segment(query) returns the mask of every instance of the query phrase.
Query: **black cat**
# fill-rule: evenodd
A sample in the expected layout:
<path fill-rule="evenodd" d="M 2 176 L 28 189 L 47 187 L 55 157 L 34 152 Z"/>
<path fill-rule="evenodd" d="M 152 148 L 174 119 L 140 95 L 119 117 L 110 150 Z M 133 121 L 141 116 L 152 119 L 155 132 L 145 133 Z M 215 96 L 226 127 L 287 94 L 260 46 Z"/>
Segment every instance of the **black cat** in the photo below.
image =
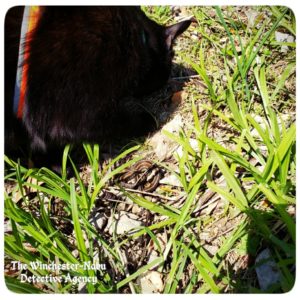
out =
<path fill-rule="evenodd" d="M 163 86 L 169 77 L 173 53 L 172 46 L 174 39 L 190 26 L 190 21 L 184 21 L 168 27 L 164 27 L 149 19 L 139 7 L 57 7 L 39 7 L 39 16 L 24 47 L 27 56 L 20 68 L 27 67 L 26 96 L 24 106 L 18 119 L 14 110 L 15 86 L 19 52 L 20 33 L 23 19 L 24 7 L 13 7 L 7 13 L 5 21 L 5 151 L 9 152 L 27 144 L 34 151 L 46 153 L 69 143 L 103 143 L 126 136 L 140 136 L 154 129 L 154 119 L 143 108 L 140 102 L 141 97 Z"/>

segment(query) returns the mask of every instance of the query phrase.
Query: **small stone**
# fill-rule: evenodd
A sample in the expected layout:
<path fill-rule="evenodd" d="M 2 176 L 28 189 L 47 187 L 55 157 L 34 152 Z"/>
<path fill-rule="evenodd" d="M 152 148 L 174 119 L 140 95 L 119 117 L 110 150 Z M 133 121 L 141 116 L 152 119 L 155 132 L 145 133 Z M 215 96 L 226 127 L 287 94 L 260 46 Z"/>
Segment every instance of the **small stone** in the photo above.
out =
<path fill-rule="evenodd" d="M 107 222 L 107 220 L 104 214 L 100 213 L 97 213 L 96 215 L 92 217 L 90 221 L 93 226 L 98 230 L 96 231 L 102 231 L 105 226 Z"/>
<path fill-rule="evenodd" d="M 163 184 L 173 186 L 182 187 L 182 184 L 178 178 L 173 174 L 169 174 L 171 175 L 166 176 L 159 181 L 160 184 Z"/>
<path fill-rule="evenodd" d="M 149 257 L 148 261 L 148 265 L 150 263 L 159 257 L 158 254 L 158 252 L 154 250 L 152 250 Z M 156 265 L 154 266 L 149 270 L 152 270 L 156 268 L 158 266 Z"/>
<path fill-rule="evenodd" d="M 277 42 L 287 42 L 291 43 L 294 42 L 294 37 L 291 35 L 284 33 L 282 33 L 278 31 L 276 31 L 275 34 L 275 38 Z M 288 50 L 288 46 L 284 45 L 281 48 L 281 52 L 282 52 L 286 53 Z"/>
<path fill-rule="evenodd" d="M 117 207 L 117 211 L 124 211 L 126 207 L 126 203 L 124 202 L 120 202 L 122 203 L 119 203 Z"/>
<path fill-rule="evenodd" d="M 149 140 L 149 144 L 153 149 L 155 153 L 159 160 L 164 160 L 172 155 L 172 153 L 173 149 L 177 147 L 177 144 L 160 131 L 155 134 Z M 171 133 L 178 133 L 183 124 L 182 119 L 180 115 L 176 115 L 173 119 L 166 124 L 164 126 L 162 129 Z"/>
<path fill-rule="evenodd" d="M 191 37 L 192 40 L 198 41 L 199 39 L 198 35 L 196 35 L 192 34 Z"/>
<path fill-rule="evenodd" d="M 281 273 L 276 263 L 271 254 L 271 251 L 267 248 L 262 251 L 257 257 L 255 263 L 258 266 L 255 268 L 257 275 L 258 281 L 261 289 L 264 291 L 268 290 L 271 286 L 275 284 L 280 283 L 281 279 Z"/>
<path fill-rule="evenodd" d="M 79 282 L 78 287 L 78 293 L 83 294 L 84 294 L 88 293 L 86 283 L 82 282 Z"/>
<path fill-rule="evenodd" d="M 210 10 L 208 13 L 208 15 L 212 18 L 213 18 L 217 15 L 216 14 L 215 10 Z"/>
<path fill-rule="evenodd" d="M 169 144 L 166 139 L 164 135 L 160 132 L 157 132 L 149 141 L 150 147 L 151 145 L 155 153 L 159 160 L 163 160 L 170 156 L 171 155 L 169 149 Z"/>
<path fill-rule="evenodd" d="M 191 147 L 195 152 L 199 152 L 199 145 L 197 140 L 195 139 L 189 139 L 189 143 Z M 184 156 L 183 155 L 183 147 L 181 146 L 174 152 L 180 157 Z"/>
<path fill-rule="evenodd" d="M 165 125 L 164 125 L 163 129 L 170 132 L 175 133 L 177 132 L 177 134 L 183 125 L 182 117 L 181 116 L 177 114 L 172 120 Z"/>
<path fill-rule="evenodd" d="M 253 27 L 255 23 L 255 21 L 258 15 L 258 12 L 254 10 L 251 9 L 247 11 L 246 9 L 245 13 L 248 19 L 248 23 L 249 27 Z"/>
<path fill-rule="evenodd" d="M 75 258 L 79 256 L 79 251 L 76 249 L 72 251 L 72 254 Z"/>
<path fill-rule="evenodd" d="M 144 275 L 140 276 L 137 280 L 141 288 L 141 293 L 146 294 L 155 293 L 159 293 L 163 291 L 163 287 L 162 274 L 156 271 L 149 271 Z"/>
<path fill-rule="evenodd" d="M 112 235 L 114 231 L 118 234 L 123 234 L 127 232 L 131 231 L 136 228 L 141 226 L 142 222 L 138 220 L 137 221 L 137 216 L 131 213 L 129 213 L 125 211 L 122 211 L 118 214 L 113 215 L 115 216 L 109 218 L 108 223 L 106 228 L 108 229 L 110 234 Z"/>
<path fill-rule="evenodd" d="M 142 209 L 141 207 L 135 204 L 132 206 L 132 213 L 135 215 L 139 215 L 141 213 Z"/>
<path fill-rule="evenodd" d="M 203 247 L 209 254 L 213 256 L 218 252 L 219 248 L 218 246 L 206 244 L 204 245 L 203 246 Z"/>
<path fill-rule="evenodd" d="M 203 232 L 205 231 L 201 232 L 200 232 L 199 236 L 201 241 L 206 241 L 210 240 L 210 236 L 209 232 Z"/>
<path fill-rule="evenodd" d="M 4 223 L 4 231 L 5 233 L 9 233 L 12 232 L 12 228 L 11 223 L 9 220 L 5 220 Z"/>

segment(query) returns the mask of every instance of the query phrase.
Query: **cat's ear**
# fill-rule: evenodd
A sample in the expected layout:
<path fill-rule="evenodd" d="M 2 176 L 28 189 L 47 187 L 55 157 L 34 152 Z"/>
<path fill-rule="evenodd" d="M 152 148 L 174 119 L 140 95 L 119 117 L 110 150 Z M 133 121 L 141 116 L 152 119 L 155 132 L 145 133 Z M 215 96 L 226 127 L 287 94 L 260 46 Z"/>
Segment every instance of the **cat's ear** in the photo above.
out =
<path fill-rule="evenodd" d="M 191 23 L 191 20 L 186 20 L 169 26 L 165 28 L 166 42 L 168 49 L 170 49 L 174 40 L 177 36 L 181 34 L 188 28 Z"/>

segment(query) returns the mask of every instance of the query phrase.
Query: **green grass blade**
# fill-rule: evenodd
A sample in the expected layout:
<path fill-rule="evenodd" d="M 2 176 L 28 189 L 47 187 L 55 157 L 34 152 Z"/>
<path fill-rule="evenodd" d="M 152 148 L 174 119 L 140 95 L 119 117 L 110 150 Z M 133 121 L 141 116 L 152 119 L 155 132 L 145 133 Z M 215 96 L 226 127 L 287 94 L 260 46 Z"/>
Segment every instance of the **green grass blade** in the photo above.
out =
<path fill-rule="evenodd" d="M 89 257 L 88 254 L 83 237 L 83 233 L 81 229 L 79 218 L 78 209 L 77 199 L 75 191 L 75 185 L 73 177 L 70 181 L 70 201 L 72 214 L 72 218 L 74 226 L 74 229 L 78 248 L 81 260 L 82 261 L 89 261 Z"/>
<path fill-rule="evenodd" d="M 246 211 L 247 207 L 242 204 L 240 200 L 230 194 L 229 192 L 224 191 L 224 189 L 219 187 L 215 184 L 209 181 L 208 183 L 207 181 L 207 186 L 213 191 L 217 193 L 223 197 L 234 205 L 241 211 Z"/>
<path fill-rule="evenodd" d="M 209 168 L 213 162 L 213 159 L 209 159 L 197 172 L 191 179 L 188 186 L 188 191 L 191 191 L 194 186 L 203 179 L 203 178 L 207 172 Z"/>
<path fill-rule="evenodd" d="M 41 290 L 37 288 L 32 285 L 25 283 L 21 282 L 17 279 L 12 277 L 5 276 L 5 283 L 7 288 L 11 291 L 15 293 L 28 294 L 42 294 L 45 293 Z"/>
<path fill-rule="evenodd" d="M 221 155 L 216 152 L 213 152 L 212 157 L 222 173 L 223 174 L 228 185 L 233 191 L 240 204 L 241 207 L 248 207 L 248 203 L 247 199 L 242 190 L 240 184 L 237 180 L 235 176 L 227 165 L 225 161 Z"/>
<path fill-rule="evenodd" d="M 107 172 L 101 179 L 97 185 L 96 185 L 91 197 L 90 203 L 90 207 L 93 207 L 95 200 L 101 190 L 108 181 L 116 175 L 120 173 L 127 168 L 135 163 L 140 160 L 140 157 L 137 157 L 123 164 L 117 168 L 111 171 L 107 171 Z M 121 154 L 124 155 L 125 152 Z M 131 151 L 133 150 L 131 149 L 130 149 Z"/>
<path fill-rule="evenodd" d="M 134 195 L 123 190 L 124 195 L 125 195 L 131 199 L 132 201 L 138 205 L 147 209 L 150 211 L 158 213 L 162 215 L 162 216 L 166 216 L 170 218 L 178 219 L 178 214 L 174 213 L 170 208 L 164 208 L 162 207 L 158 204 L 152 202 L 144 198 L 137 195 Z"/>
<path fill-rule="evenodd" d="M 145 272 L 150 269 L 154 266 L 161 264 L 163 261 L 163 259 L 161 258 L 157 258 L 150 263 L 142 267 L 132 274 L 124 279 L 117 283 L 116 287 L 119 289 L 125 285 L 132 281 L 136 278 L 141 275 Z"/>
<path fill-rule="evenodd" d="M 183 244 L 182 245 L 182 246 L 185 251 L 188 255 L 191 260 L 199 272 L 204 281 L 208 284 L 210 288 L 213 293 L 219 293 L 220 291 L 220 290 L 214 281 L 195 256 L 189 248 Z"/>
<path fill-rule="evenodd" d="M 276 154 L 276 160 L 275 158 L 271 169 L 269 173 L 265 174 L 267 182 L 273 175 L 283 161 L 291 146 L 295 143 L 296 133 L 296 127 L 294 122 L 289 129 L 288 129 L 286 134 L 281 141 L 280 146 L 279 144 Z"/>
<path fill-rule="evenodd" d="M 274 204 L 275 208 L 276 208 L 281 216 L 283 223 L 286 224 L 288 231 L 290 234 L 294 242 L 295 242 L 296 238 L 296 226 L 294 221 L 286 211 L 286 207 L 287 203 L 284 202 L 278 197 L 269 189 L 264 185 L 260 184 L 258 187 L 264 194 L 270 202 Z"/>
<path fill-rule="evenodd" d="M 70 144 L 69 144 L 65 146 L 62 159 L 62 167 L 61 171 L 62 175 L 62 180 L 65 181 L 66 181 L 67 177 L 67 163 L 68 157 L 70 150 Z"/>
<path fill-rule="evenodd" d="M 254 60 L 261 49 L 266 42 L 272 34 L 276 29 L 281 21 L 288 10 L 289 9 L 285 9 L 282 14 L 278 16 L 276 21 L 272 26 L 270 30 L 265 34 L 263 38 L 261 38 L 259 44 L 257 45 L 255 50 L 251 53 L 249 58 L 246 64 L 245 63 L 244 73 L 246 74 L 248 71 Z"/>
<path fill-rule="evenodd" d="M 274 101 L 276 96 L 280 90 L 281 89 L 283 88 L 286 81 L 290 75 L 294 72 L 295 66 L 296 65 L 293 61 L 292 63 L 289 63 L 280 77 L 276 85 L 276 87 L 272 94 L 270 98 L 270 102 L 272 102 Z"/>

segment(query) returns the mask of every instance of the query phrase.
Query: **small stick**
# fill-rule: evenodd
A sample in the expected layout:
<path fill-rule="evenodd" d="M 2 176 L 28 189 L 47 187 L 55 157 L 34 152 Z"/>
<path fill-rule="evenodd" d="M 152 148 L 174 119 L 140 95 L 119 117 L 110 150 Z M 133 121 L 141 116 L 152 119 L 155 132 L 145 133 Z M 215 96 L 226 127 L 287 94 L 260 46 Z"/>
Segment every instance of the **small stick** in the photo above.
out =
<path fill-rule="evenodd" d="M 190 75 L 188 76 L 176 77 L 170 78 L 173 80 L 183 79 L 190 78 L 198 78 L 201 76 L 199 75 Z"/>
<path fill-rule="evenodd" d="M 165 200 L 170 201 L 177 201 L 183 196 L 181 195 L 176 198 L 178 199 L 174 199 L 169 197 L 154 193 L 142 191 L 128 188 L 122 188 L 125 190 L 131 192 L 142 194 L 155 197 L 158 197 Z M 116 189 L 120 191 L 121 189 L 116 187 L 114 188 L 109 188 L 110 191 Z"/>
<path fill-rule="evenodd" d="M 120 248 L 118 246 L 116 249 L 120 257 L 120 259 L 123 265 L 126 277 L 129 277 L 130 275 L 130 274 L 127 267 L 128 265 L 128 261 L 126 256 L 122 252 Z M 136 294 L 136 292 L 133 284 L 131 280 L 128 284 L 129 284 L 130 289 L 132 293 L 132 294 Z"/>

